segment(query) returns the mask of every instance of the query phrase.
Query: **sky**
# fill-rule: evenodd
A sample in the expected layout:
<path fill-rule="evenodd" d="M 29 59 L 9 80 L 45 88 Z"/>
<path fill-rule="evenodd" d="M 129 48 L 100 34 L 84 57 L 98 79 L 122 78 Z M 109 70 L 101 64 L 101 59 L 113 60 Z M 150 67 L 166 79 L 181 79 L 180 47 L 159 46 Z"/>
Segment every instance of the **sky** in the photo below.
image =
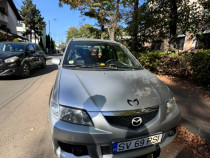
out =
<path fill-rule="evenodd" d="M 68 28 L 73 27 L 79 28 L 81 25 L 88 24 L 94 25 L 97 22 L 93 19 L 92 19 L 82 16 L 81 15 L 79 11 L 71 10 L 70 11 L 70 6 L 66 5 L 64 5 L 61 9 L 58 4 L 59 0 L 32 0 L 34 5 L 35 3 L 38 10 L 39 9 L 41 13 L 41 14 L 44 18 L 44 20 L 46 23 L 46 34 L 49 34 L 49 20 L 50 22 L 50 34 L 53 39 L 54 41 L 55 39 L 56 44 L 58 44 L 62 42 L 66 42 L 66 33 L 68 29 Z M 13 0 L 17 8 L 20 10 L 22 5 L 23 5 L 22 2 L 24 0 Z"/>

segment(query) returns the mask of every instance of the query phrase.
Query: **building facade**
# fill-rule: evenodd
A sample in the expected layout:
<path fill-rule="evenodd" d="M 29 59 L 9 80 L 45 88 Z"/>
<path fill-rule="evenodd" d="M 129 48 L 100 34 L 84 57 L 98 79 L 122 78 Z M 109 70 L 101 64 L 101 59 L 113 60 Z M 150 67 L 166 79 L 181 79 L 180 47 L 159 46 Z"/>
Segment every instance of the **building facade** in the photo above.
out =
<path fill-rule="evenodd" d="M 21 16 L 20 16 L 16 7 L 13 1 L 14 0 L 0 0 L 0 41 L 13 40 L 13 39 L 18 37 L 16 27 L 18 25 L 18 21 L 22 20 L 21 19 Z"/>

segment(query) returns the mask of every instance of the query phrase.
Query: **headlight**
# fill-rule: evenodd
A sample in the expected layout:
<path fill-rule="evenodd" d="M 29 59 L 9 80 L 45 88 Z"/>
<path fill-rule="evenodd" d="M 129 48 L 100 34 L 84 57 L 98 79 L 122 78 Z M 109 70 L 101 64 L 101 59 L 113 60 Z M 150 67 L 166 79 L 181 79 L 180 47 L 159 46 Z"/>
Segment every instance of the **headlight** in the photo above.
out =
<path fill-rule="evenodd" d="M 76 124 L 86 125 L 89 126 L 93 126 L 92 122 L 89 116 L 86 111 L 78 109 L 72 109 L 74 108 L 60 106 L 52 101 L 51 102 L 50 104 L 51 112 L 56 118 L 62 119 L 61 120 Z"/>
<path fill-rule="evenodd" d="M 167 109 L 166 114 L 168 114 L 173 111 L 176 105 L 175 99 L 173 98 L 167 102 Z"/>
<path fill-rule="evenodd" d="M 4 60 L 6 64 L 7 63 L 11 63 L 16 61 L 19 57 L 15 56 L 14 57 L 10 57 L 10 58 Z"/>
<path fill-rule="evenodd" d="M 75 109 L 67 107 L 60 106 L 60 119 L 71 123 L 80 124 L 89 126 L 93 126 L 93 125 L 88 115 L 85 111 L 77 109 Z"/>

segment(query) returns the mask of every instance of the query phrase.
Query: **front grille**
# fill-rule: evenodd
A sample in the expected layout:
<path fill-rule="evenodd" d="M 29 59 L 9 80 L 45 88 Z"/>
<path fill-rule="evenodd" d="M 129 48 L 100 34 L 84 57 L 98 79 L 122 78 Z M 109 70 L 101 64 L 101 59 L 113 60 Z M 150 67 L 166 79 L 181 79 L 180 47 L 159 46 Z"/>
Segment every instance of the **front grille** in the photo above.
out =
<path fill-rule="evenodd" d="M 113 125 L 126 127 L 129 128 L 138 128 L 152 120 L 154 118 L 155 118 L 158 113 L 159 109 L 159 108 L 157 105 L 155 108 L 149 109 L 144 109 L 140 112 L 138 111 L 135 115 L 135 110 L 134 112 L 133 110 L 131 115 L 127 115 L 125 112 L 121 114 L 120 113 L 118 114 L 115 113 L 114 116 L 105 116 L 106 114 L 104 115 L 109 124 Z M 133 126 L 132 124 L 132 120 L 137 117 L 140 117 L 142 119 L 142 123 L 138 126 Z M 124 114 L 125 114 L 126 114 L 125 116 Z"/>

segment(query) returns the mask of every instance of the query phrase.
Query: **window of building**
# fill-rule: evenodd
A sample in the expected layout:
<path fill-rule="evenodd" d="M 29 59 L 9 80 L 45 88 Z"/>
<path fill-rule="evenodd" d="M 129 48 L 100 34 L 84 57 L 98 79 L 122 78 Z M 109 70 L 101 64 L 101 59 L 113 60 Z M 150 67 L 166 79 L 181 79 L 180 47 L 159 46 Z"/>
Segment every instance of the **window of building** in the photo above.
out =
<path fill-rule="evenodd" d="M 160 50 L 163 42 L 162 40 L 155 40 L 157 41 L 153 41 L 151 45 L 151 50 Z"/>
<path fill-rule="evenodd" d="M 201 35 L 196 35 L 197 42 L 196 43 L 196 47 L 194 48 L 199 49 L 210 49 L 210 31 L 209 33 L 205 33 Z"/>
<path fill-rule="evenodd" d="M 186 36 L 183 36 L 175 38 L 174 48 L 176 49 L 183 50 L 184 49 L 185 37 Z"/>

